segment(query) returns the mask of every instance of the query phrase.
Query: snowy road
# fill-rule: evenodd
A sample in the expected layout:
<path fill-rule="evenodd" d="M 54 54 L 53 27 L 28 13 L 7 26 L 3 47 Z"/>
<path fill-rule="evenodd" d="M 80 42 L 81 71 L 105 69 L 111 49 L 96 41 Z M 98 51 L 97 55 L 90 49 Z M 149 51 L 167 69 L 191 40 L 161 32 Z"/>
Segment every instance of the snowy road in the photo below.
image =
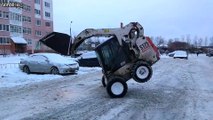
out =
<path fill-rule="evenodd" d="M 67 119 L 85 120 L 86 119 L 109 120 L 111 119 L 116 120 L 126 120 L 130 119 L 139 120 L 181 120 L 179 119 L 188 120 L 211 120 L 213 116 L 213 59 L 203 55 L 198 57 L 191 55 L 188 60 L 175 59 L 167 58 L 163 58 L 153 66 L 154 73 L 151 80 L 144 84 L 137 83 L 132 80 L 128 81 L 128 87 L 129 87 L 127 95 L 123 98 L 119 99 L 111 99 L 106 92 L 105 88 L 101 86 L 101 71 L 92 71 L 88 74 L 84 74 L 77 76 L 69 76 L 49 81 L 44 81 L 22 86 L 18 86 L 10 88 L 0 88 L 0 119 L 9 119 L 13 120 L 17 119 L 36 120 L 58 119 L 62 120 Z"/>

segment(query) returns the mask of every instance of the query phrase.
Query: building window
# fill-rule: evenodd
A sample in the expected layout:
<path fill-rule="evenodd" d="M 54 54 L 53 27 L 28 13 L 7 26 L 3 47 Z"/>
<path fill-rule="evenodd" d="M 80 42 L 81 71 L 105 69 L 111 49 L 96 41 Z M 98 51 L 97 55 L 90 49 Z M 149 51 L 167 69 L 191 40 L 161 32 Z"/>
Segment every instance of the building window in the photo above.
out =
<path fill-rule="evenodd" d="M 20 26 L 14 25 L 10 25 L 10 32 L 18 33 L 22 33 L 22 27 Z"/>
<path fill-rule="evenodd" d="M 32 45 L 32 40 L 30 39 L 26 39 L 28 45 Z"/>
<path fill-rule="evenodd" d="M 9 25 L 0 24 L 0 31 L 9 31 Z"/>
<path fill-rule="evenodd" d="M 42 35 L 41 31 L 37 31 L 36 29 L 35 34 L 37 36 L 41 36 Z"/>
<path fill-rule="evenodd" d="M 48 17 L 50 17 L 50 13 L 49 12 L 45 12 L 45 16 Z"/>
<path fill-rule="evenodd" d="M 0 0 L 0 3 L 8 3 L 8 0 Z"/>
<path fill-rule="evenodd" d="M 50 3 L 46 2 L 45 3 L 45 7 L 51 8 L 50 7 Z"/>
<path fill-rule="evenodd" d="M 19 14 L 10 12 L 10 20 L 14 20 L 19 21 L 21 22 L 22 20 L 22 16 Z"/>
<path fill-rule="evenodd" d="M 45 26 L 50 27 L 51 25 L 51 23 L 49 22 L 45 22 Z"/>
<path fill-rule="evenodd" d="M 3 25 L 3 30 L 5 31 L 9 31 L 9 25 Z"/>
<path fill-rule="evenodd" d="M 37 9 L 35 9 L 35 14 L 40 15 L 41 15 L 41 11 Z"/>
<path fill-rule="evenodd" d="M 3 11 L 3 18 L 4 18 L 8 19 L 9 17 L 9 12 L 7 12 Z"/>
<path fill-rule="evenodd" d="M 10 38 L 2 37 L 0 37 L 0 45 L 9 45 L 10 43 Z"/>
<path fill-rule="evenodd" d="M 0 12 L 0 18 L 2 18 L 3 17 L 2 12 L 1 10 Z"/>
<path fill-rule="evenodd" d="M 22 21 L 25 22 L 31 22 L 31 17 L 26 16 L 22 16 Z"/>
<path fill-rule="evenodd" d="M 35 0 L 33 1 L 37 4 L 40 4 L 40 0 Z"/>
<path fill-rule="evenodd" d="M 36 20 L 36 24 L 37 26 L 41 26 L 41 20 Z"/>
<path fill-rule="evenodd" d="M 23 4 L 23 10 L 27 11 L 31 11 L 31 7 L 25 4 Z"/>
<path fill-rule="evenodd" d="M 23 27 L 23 34 L 31 34 L 31 28 L 29 28 Z"/>

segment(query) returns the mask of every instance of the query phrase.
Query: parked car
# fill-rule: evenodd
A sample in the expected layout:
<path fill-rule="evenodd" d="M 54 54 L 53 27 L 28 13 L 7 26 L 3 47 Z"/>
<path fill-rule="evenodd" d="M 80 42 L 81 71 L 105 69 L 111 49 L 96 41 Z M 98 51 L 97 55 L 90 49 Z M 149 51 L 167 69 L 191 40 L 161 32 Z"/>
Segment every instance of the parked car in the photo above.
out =
<path fill-rule="evenodd" d="M 178 50 L 173 52 L 175 53 L 173 57 L 174 59 L 177 58 L 188 59 L 188 53 L 186 51 Z"/>
<path fill-rule="evenodd" d="M 32 54 L 28 57 L 24 59 L 21 59 L 19 66 L 20 69 L 24 72 L 29 74 L 30 73 L 42 73 L 59 74 L 76 73 L 79 69 L 79 65 L 75 60 L 69 59 L 61 55 L 54 53 L 34 53 L 36 54 Z"/>
<path fill-rule="evenodd" d="M 175 52 L 170 52 L 172 53 L 168 53 L 167 56 L 172 57 L 174 56 Z"/>

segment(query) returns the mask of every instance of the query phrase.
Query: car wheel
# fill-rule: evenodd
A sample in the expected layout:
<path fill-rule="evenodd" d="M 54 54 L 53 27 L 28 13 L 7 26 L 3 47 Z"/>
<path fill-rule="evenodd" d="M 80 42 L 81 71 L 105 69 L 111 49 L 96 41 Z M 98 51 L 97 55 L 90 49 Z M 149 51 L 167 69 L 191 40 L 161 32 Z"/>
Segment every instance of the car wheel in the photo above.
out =
<path fill-rule="evenodd" d="M 107 93 L 108 93 L 110 97 L 115 98 L 121 98 L 125 96 L 127 92 L 128 88 L 127 84 L 123 78 L 121 77 L 112 77 L 108 80 L 110 81 L 108 82 L 106 87 Z"/>
<path fill-rule="evenodd" d="M 26 72 L 24 73 L 30 74 L 30 70 L 28 66 L 24 66 L 23 68 L 23 72 Z"/>
<path fill-rule="evenodd" d="M 59 72 L 58 68 L 54 67 L 52 67 L 51 70 L 51 74 L 55 74 L 53 75 L 59 74 Z"/>
<path fill-rule="evenodd" d="M 138 62 L 134 64 L 136 65 L 133 65 L 132 73 L 132 77 L 136 82 L 143 83 L 148 81 L 148 79 L 149 81 L 151 77 L 153 72 L 151 67 L 148 63 L 141 61 Z"/>

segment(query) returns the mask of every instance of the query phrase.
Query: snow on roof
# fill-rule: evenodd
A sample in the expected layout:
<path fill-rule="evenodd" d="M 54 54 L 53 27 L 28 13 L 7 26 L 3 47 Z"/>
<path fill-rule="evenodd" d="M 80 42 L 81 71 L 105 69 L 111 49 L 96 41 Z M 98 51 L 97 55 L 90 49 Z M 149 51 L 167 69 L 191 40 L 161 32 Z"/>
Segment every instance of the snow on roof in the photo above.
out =
<path fill-rule="evenodd" d="M 31 54 L 31 56 L 36 55 L 41 55 L 46 57 L 51 61 L 57 63 L 73 64 L 77 63 L 76 62 L 75 59 L 67 58 L 66 57 L 56 53 L 33 53 L 35 54 Z"/>
<path fill-rule="evenodd" d="M 20 37 L 11 37 L 11 38 L 14 43 L 21 44 L 27 44 L 26 40 L 24 38 Z"/>

